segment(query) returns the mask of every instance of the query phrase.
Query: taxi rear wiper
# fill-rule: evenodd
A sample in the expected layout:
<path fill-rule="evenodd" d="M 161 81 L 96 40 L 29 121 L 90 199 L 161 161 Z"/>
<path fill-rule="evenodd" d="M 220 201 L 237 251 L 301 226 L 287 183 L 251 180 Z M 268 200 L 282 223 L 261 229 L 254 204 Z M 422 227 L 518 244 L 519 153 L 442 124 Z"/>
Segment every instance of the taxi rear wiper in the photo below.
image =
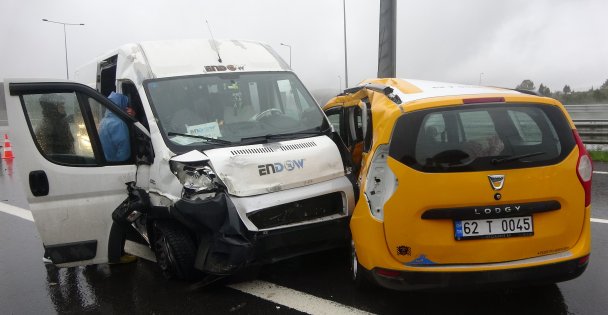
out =
<path fill-rule="evenodd" d="M 491 162 L 493 165 L 519 160 L 525 158 L 537 156 L 542 155 L 547 153 L 545 152 L 533 152 L 535 153 L 531 153 L 525 154 L 512 156 L 498 159 L 492 159 Z"/>
<path fill-rule="evenodd" d="M 195 135 L 180 133 L 172 132 L 168 132 L 167 135 L 172 136 L 181 136 L 195 138 L 206 140 L 208 142 L 213 142 L 217 144 L 227 144 L 225 145 L 233 144 L 233 142 L 226 140 L 218 139 L 204 136 L 200 135 Z"/>

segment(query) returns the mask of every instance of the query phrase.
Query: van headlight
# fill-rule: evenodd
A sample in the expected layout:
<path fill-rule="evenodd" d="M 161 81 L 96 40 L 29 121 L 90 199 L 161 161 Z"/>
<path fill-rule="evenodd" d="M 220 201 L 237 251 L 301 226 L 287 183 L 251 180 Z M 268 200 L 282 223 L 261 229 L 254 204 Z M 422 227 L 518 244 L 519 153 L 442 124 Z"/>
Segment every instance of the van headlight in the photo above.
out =
<path fill-rule="evenodd" d="M 386 143 L 377 147 L 368 172 L 365 185 L 365 197 L 367 200 L 372 215 L 378 220 L 383 221 L 384 217 L 384 205 L 393 194 L 398 186 L 398 181 L 395 175 L 387 164 L 388 152 L 389 147 Z"/>
<path fill-rule="evenodd" d="M 204 192 L 211 192 L 216 190 L 217 186 L 215 182 L 216 175 L 210 167 L 206 165 L 202 166 L 198 165 L 197 166 L 185 164 L 181 162 L 174 161 L 170 161 L 170 167 L 172 172 L 178 179 L 185 189 L 195 193 Z"/>

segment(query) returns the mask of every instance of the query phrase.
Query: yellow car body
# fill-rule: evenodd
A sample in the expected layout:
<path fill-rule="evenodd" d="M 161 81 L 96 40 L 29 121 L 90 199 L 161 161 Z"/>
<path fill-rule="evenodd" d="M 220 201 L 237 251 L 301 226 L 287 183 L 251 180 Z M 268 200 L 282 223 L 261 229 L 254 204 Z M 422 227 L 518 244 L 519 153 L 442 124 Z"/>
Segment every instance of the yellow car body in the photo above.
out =
<path fill-rule="evenodd" d="M 402 79 L 371 79 L 330 100 L 324 107 L 326 114 L 360 166 L 358 173 L 359 197 L 350 224 L 353 243 L 353 278 L 359 283 L 369 281 L 394 289 L 412 289 L 463 286 L 550 283 L 568 280 L 579 276 L 586 268 L 590 252 L 590 191 L 592 167 L 589 157 L 564 106 L 554 99 L 504 89 Z"/>

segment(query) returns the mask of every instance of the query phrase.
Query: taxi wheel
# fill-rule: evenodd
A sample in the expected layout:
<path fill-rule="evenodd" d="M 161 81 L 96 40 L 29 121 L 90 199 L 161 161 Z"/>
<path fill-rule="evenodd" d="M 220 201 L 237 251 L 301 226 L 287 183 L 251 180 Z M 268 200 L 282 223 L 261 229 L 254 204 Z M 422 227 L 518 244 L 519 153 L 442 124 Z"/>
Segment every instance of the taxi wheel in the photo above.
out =
<path fill-rule="evenodd" d="M 196 249 L 194 242 L 188 233 L 184 228 L 173 222 L 167 221 L 155 221 L 153 227 L 155 239 L 154 244 L 154 251 L 156 255 L 157 263 L 161 269 L 164 277 L 168 279 L 190 280 L 194 275 L 194 264 Z"/>
<path fill-rule="evenodd" d="M 354 241 L 351 241 L 351 253 L 350 257 L 351 263 L 350 262 L 351 275 L 357 289 L 365 290 L 370 289 L 372 285 L 365 273 L 364 267 L 360 265 L 358 261 L 354 245 Z"/>

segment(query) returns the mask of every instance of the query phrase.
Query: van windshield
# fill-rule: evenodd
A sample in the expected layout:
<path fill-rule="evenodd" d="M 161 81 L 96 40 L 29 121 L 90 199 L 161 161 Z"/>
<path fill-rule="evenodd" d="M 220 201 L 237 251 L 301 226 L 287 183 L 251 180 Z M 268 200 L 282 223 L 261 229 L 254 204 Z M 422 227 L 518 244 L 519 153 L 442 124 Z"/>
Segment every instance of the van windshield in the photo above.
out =
<path fill-rule="evenodd" d="M 554 164 L 564 159 L 571 151 L 575 145 L 572 132 L 565 117 L 559 108 L 551 105 L 527 104 L 485 104 L 452 107 L 418 111 L 404 114 L 397 120 L 392 136 L 389 152 L 390 156 L 415 169 L 426 172 L 450 172 L 521 168 Z"/>
<path fill-rule="evenodd" d="M 249 143 L 256 138 L 286 140 L 291 135 L 298 137 L 317 134 L 328 128 L 328 123 L 317 104 L 294 74 L 287 72 L 258 72 L 256 73 L 223 73 L 151 80 L 145 81 L 145 89 L 164 137 L 170 148 L 179 151 L 185 146 L 224 145 Z"/>

